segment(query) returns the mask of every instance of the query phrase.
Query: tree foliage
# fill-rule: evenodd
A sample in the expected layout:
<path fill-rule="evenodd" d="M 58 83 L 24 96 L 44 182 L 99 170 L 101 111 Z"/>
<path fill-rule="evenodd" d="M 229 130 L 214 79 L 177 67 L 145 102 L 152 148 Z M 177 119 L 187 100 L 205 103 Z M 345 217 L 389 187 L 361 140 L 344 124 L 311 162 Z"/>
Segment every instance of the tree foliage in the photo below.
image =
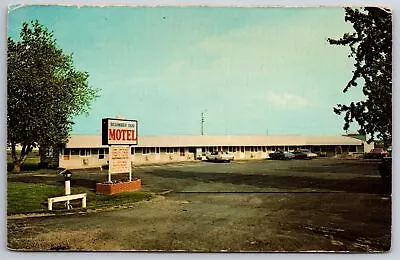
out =
<path fill-rule="evenodd" d="M 348 105 L 344 104 L 339 104 L 334 108 L 334 112 L 339 115 L 344 113 L 344 130 L 348 130 L 350 123 L 355 121 L 360 125 L 359 134 L 368 134 L 370 137 L 369 141 L 378 140 L 382 140 L 386 145 L 390 145 L 392 141 L 392 15 L 390 10 L 376 7 L 366 7 L 361 9 L 345 8 L 345 21 L 352 23 L 355 32 L 351 33 L 346 33 L 339 39 L 328 39 L 329 43 L 335 45 L 346 45 L 350 47 L 350 53 L 349 57 L 353 57 L 355 60 L 353 76 L 344 88 L 343 93 L 347 92 L 351 87 L 362 85 L 362 89 L 366 99 L 356 102 L 352 102 Z"/>
<path fill-rule="evenodd" d="M 29 23 L 23 23 L 19 41 L 8 38 L 7 105 L 7 142 L 11 149 L 14 168 L 13 172 L 18 172 L 26 157 L 37 145 L 50 147 L 68 142 L 68 134 L 71 129 L 73 122 L 71 121 L 73 116 L 87 112 L 91 101 L 96 97 L 98 90 L 88 86 L 88 73 L 79 71 L 74 67 L 72 56 L 64 54 L 62 49 L 58 47 L 52 33 L 36 21 Z M 16 148 L 17 144 L 21 145 L 21 153 L 17 157 Z"/>

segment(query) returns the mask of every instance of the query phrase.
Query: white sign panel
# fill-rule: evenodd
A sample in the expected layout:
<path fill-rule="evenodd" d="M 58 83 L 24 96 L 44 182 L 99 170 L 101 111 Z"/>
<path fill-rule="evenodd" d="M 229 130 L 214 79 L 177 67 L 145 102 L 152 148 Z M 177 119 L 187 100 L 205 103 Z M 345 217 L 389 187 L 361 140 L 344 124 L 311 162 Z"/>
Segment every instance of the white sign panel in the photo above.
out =
<path fill-rule="evenodd" d="M 110 146 L 109 151 L 109 173 L 126 173 L 130 172 L 131 167 L 130 154 L 130 147 L 128 146 Z"/>
<path fill-rule="evenodd" d="M 113 119 L 107 118 L 102 120 L 102 145 L 137 145 L 137 120 L 131 120 Z"/>

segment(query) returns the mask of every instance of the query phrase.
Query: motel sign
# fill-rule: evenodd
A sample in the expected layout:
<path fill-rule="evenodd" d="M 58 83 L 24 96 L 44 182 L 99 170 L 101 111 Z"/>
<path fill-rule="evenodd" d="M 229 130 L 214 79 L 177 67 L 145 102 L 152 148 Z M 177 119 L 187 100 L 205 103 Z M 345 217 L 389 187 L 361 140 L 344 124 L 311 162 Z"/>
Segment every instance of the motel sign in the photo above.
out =
<path fill-rule="evenodd" d="M 131 151 L 130 147 L 133 145 L 137 145 L 137 120 L 114 119 L 112 118 L 103 118 L 102 121 L 102 145 L 109 145 L 109 163 L 108 182 L 111 183 L 111 174 L 116 173 L 129 173 L 129 181 L 133 180 L 132 179 L 131 155 Z"/>
<path fill-rule="evenodd" d="M 116 119 L 106 118 L 102 120 L 102 145 L 137 145 L 137 120 L 132 120 Z"/>

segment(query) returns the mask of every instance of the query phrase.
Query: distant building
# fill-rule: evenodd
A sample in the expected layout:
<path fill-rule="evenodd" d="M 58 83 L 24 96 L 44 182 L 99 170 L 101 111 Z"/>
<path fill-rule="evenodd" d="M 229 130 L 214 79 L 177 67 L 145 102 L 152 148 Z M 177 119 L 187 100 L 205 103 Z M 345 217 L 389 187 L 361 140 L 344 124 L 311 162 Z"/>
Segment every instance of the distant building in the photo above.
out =
<path fill-rule="evenodd" d="M 236 160 L 244 160 L 268 158 L 268 154 L 276 150 L 283 150 L 290 151 L 299 148 L 306 148 L 322 156 L 335 156 L 339 154 L 358 153 L 366 152 L 373 148 L 373 144 L 369 145 L 363 140 L 347 136 L 243 136 L 239 135 L 235 136 L 228 135 L 224 136 L 194 135 L 188 135 L 184 136 L 140 136 L 138 140 L 138 146 L 131 146 L 131 160 L 134 165 L 154 164 L 185 161 L 191 161 L 202 158 L 205 153 L 215 151 L 228 151 L 233 152 Z M 87 135 L 72 135 L 68 143 L 61 150 L 59 157 L 59 167 L 72 169 L 83 168 L 91 168 L 104 166 L 108 164 L 108 146 L 103 146 L 101 140 L 101 136 Z"/>

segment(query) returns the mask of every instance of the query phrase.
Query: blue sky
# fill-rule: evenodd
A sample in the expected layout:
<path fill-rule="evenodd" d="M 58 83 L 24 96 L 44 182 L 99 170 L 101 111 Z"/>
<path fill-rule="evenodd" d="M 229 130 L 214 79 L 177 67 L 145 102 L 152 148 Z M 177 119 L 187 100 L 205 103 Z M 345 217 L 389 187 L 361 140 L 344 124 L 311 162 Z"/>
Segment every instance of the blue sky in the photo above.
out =
<path fill-rule="evenodd" d="M 333 113 L 333 107 L 339 103 L 346 103 L 363 98 L 360 89 L 354 89 L 343 95 L 342 90 L 352 75 L 353 61 L 348 57 L 349 49 L 345 47 L 332 46 L 327 43 L 327 37 L 339 38 L 343 33 L 352 31 L 352 25 L 344 22 L 344 10 L 340 8 L 252 8 L 216 7 L 109 7 L 26 6 L 9 11 L 8 22 L 8 35 L 14 37 L 18 35 L 23 21 L 37 20 L 53 32 L 58 44 L 67 53 L 72 53 L 76 67 L 90 74 L 89 82 L 93 87 L 101 89 L 100 97 L 94 101 L 89 114 L 76 117 L 73 134 L 101 134 L 101 118 L 122 115 L 128 119 L 138 119 L 140 135 L 200 134 L 200 114 L 205 111 L 205 134 L 211 134 L 330 135 L 344 134 L 342 118 Z"/>

